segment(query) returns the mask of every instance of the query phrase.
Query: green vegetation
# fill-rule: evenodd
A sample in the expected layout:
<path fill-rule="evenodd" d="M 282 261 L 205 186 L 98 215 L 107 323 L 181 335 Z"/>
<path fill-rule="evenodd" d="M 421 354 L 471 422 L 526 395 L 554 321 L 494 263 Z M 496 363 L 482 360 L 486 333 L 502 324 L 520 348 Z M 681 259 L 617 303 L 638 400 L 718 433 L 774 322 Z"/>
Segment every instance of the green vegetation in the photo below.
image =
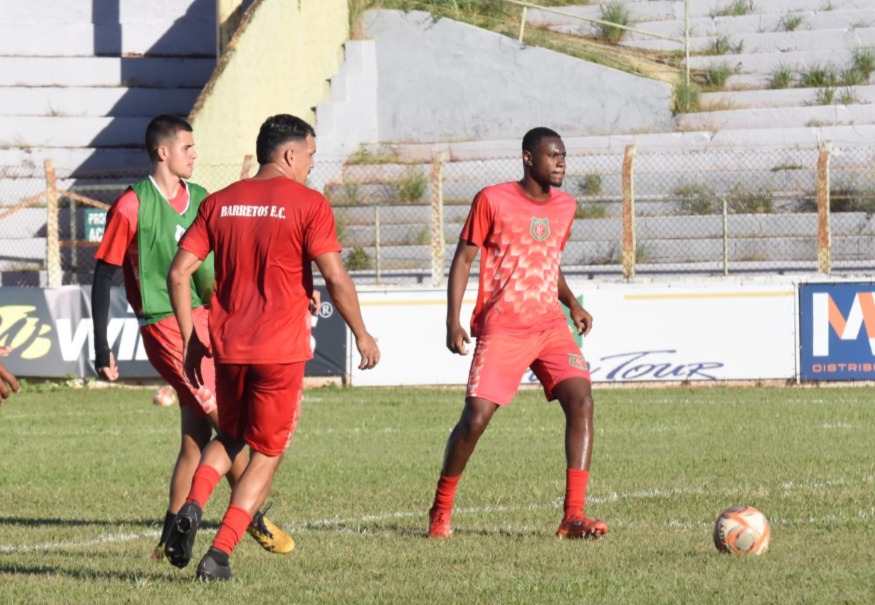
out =
<path fill-rule="evenodd" d="M 833 212 L 864 212 L 868 214 L 875 214 L 875 183 L 861 185 L 841 181 L 832 185 L 830 189 L 830 210 Z"/>
<path fill-rule="evenodd" d="M 754 8 L 754 3 L 750 0 L 733 0 L 732 2 L 725 6 L 716 10 L 712 16 L 743 16 L 752 13 Z"/>
<path fill-rule="evenodd" d="M 772 172 L 789 171 L 806 169 L 804 165 L 797 163 L 783 163 L 772 167 L 770 170 Z"/>
<path fill-rule="evenodd" d="M 781 25 L 785 31 L 791 32 L 794 31 L 803 24 L 805 20 L 803 16 L 798 14 L 787 13 L 781 20 Z"/>
<path fill-rule="evenodd" d="M 836 99 L 836 102 L 841 105 L 849 105 L 859 103 L 856 91 L 850 87 L 846 87 L 841 90 Z"/>
<path fill-rule="evenodd" d="M 674 86 L 674 113 L 687 113 L 697 111 L 700 106 L 700 90 L 698 86 L 694 84 L 688 84 L 681 82 Z"/>
<path fill-rule="evenodd" d="M 352 154 L 347 158 L 346 163 L 350 165 L 392 164 L 393 163 L 398 163 L 399 159 L 392 154 L 374 152 L 363 145 L 359 150 Z"/>
<path fill-rule="evenodd" d="M 724 35 L 718 35 L 711 43 L 709 47 L 705 49 L 704 54 L 711 55 L 740 54 L 743 49 L 743 40 L 733 44 L 731 37 Z"/>
<path fill-rule="evenodd" d="M 703 84 L 710 90 L 723 89 L 729 77 L 735 72 L 727 63 L 724 62 L 717 65 L 711 65 L 705 72 L 703 78 Z"/>
<path fill-rule="evenodd" d="M 404 175 L 398 183 L 398 193 L 399 201 L 405 203 L 412 203 L 421 201 L 428 188 L 428 178 L 422 169 L 412 166 L 407 168 Z"/>
<path fill-rule="evenodd" d="M 578 190 L 582 195 L 591 196 L 596 196 L 600 194 L 602 190 L 602 177 L 600 173 L 593 172 L 585 175 L 583 179 L 578 184 Z"/>
<path fill-rule="evenodd" d="M 785 89 L 791 87 L 793 72 L 787 65 L 780 64 L 772 70 L 770 81 L 770 88 L 775 89 Z"/>
<path fill-rule="evenodd" d="M 666 82 L 676 82 L 681 72 L 682 57 L 673 52 L 644 51 L 608 43 L 601 40 L 554 32 L 529 25 L 525 29 L 525 44 L 538 46 L 622 71 Z M 364 10 L 371 8 L 383 8 L 409 11 L 414 10 L 428 11 L 437 18 L 452 18 L 514 38 L 518 38 L 522 8 L 499 0 L 350 0 L 350 17 L 351 29 L 355 34 L 360 28 L 359 23 Z M 548 5 L 554 7 L 584 4 L 583 0 L 551 0 Z"/>
<path fill-rule="evenodd" d="M 731 190 L 728 197 L 728 211 L 734 214 L 770 214 L 774 212 L 774 207 L 773 194 L 771 189 L 767 187 L 752 189 L 741 184 L 737 184 Z"/>
<path fill-rule="evenodd" d="M 874 388 L 733 387 L 606 389 L 595 383 L 595 445 L 586 511 L 609 522 L 612 531 L 597 543 L 555 540 L 564 489 L 563 416 L 556 404 L 546 405 L 540 389 L 522 389 L 510 406 L 495 415 L 458 488 L 452 539 L 432 542 L 422 537 L 445 442 L 463 404 L 464 388 L 309 388 L 304 391 L 301 420 L 272 488 L 270 518 L 293 534 L 298 548 L 288 556 L 268 555 L 246 536 L 230 559 L 236 579 L 219 586 L 193 582 L 194 566 L 214 535 L 230 492 L 222 482 L 206 509 L 193 564 L 183 570 L 148 559 L 159 533 L 171 463 L 178 447 L 179 410 L 151 405 L 151 390 L 122 388 L 23 392 L 0 407 L 0 439 L 9 454 L 0 458 L 0 562 L 4 603 L 124 604 L 187 603 L 387 603 L 391 604 L 506 603 L 641 605 L 656 603 L 868 603 L 875 580 L 872 437 L 875 433 Z M 739 503 L 762 509 L 772 524 L 772 544 L 764 555 L 750 560 L 717 553 L 711 541 L 712 524 L 721 511 Z M 608 369 L 594 357 L 595 377 L 603 380 Z"/>
<path fill-rule="evenodd" d="M 853 51 L 852 60 L 852 65 L 850 69 L 855 72 L 859 78 L 859 83 L 862 84 L 868 83 L 872 72 L 875 71 L 875 51 L 871 48 L 860 48 Z"/>
<path fill-rule="evenodd" d="M 815 64 L 801 75 L 801 86 L 810 88 L 835 86 L 840 83 L 840 79 L 838 68 L 831 64 Z"/>
<path fill-rule="evenodd" d="M 370 254 L 363 247 L 355 246 L 347 252 L 347 254 L 344 260 L 346 268 L 351 271 L 362 270 L 369 270 L 373 268 L 373 261 Z"/>
<path fill-rule="evenodd" d="M 678 198 L 684 213 L 694 215 L 703 215 L 712 214 L 717 211 L 717 204 L 714 191 L 707 185 L 696 183 L 689 183 L 681 186 L 675 189 L 674 193 Z"/>
<path fill-rule="evenodd" d="M 613 2 L 606 5 L 601 5 L 600 9 L 602 20 L 614 25 L 597 24 L 598 37 L 604 41 L 613 44 L 619 43 L 625 36 L 627 30 L 614 26 L 619 25 L 627 27 L 631 25 L 631 19 L 628 10 L 625 5 L 619 2 Z"/>
<path fill-rule="evenodd" d="M 875 51 L 869 48 L 863 48 L 854 51 L 851 63 L 847 68 L 841 69 L 832 64 L 815 64 L 801 75 L 801 85 L 805 87 L 819 88 L 862 85 L 869 83 L 871 72 L 875 70 Z"/>
<path fill-rule="evenodd" d="M 599 219 L 607 217 L 607 209 L 603 204 L 598 202 L 578 200 L 575 215 L 575 219 Z"/>
<path fill-rule="evenodd" d="M 362 192 L 359 184 L 353 182 L 338 184 L 330 184 L 325 187 L 326 194 L 332 205 L 339 206 L 352 206 L 362 203 Z"/>
<path fill-rule="evenodd" d="M 836 92 L 836 88 L 832 86 L 823 86 L 825 87 L 819 88 L 815 91 L 814 105 L 830 105 L 834 103 Z"/>

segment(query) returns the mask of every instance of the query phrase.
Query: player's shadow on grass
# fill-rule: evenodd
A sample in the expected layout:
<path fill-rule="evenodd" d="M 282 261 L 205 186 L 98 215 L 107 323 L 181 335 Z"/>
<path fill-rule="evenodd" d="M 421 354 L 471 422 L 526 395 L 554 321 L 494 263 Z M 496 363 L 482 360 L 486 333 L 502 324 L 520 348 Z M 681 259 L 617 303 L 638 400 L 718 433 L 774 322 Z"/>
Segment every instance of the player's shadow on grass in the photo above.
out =
<path fill-rule="evenodd" d="M 0 525 L 22 526 L 29 527 L 48 526 L 71 527 L 103 526 L 108 527 L 130 526 L 153 527 L 158 525 L 156 519 L 142 520 L 135 520 L 77 519 L 44 518 L 20 517 L 0 517 Z"/>
<path fill-rule="evenodd" d="M 39 576 L 65 576 L 73 579 L 87 581 L 103 581 L 112 580 L 126 582 L 133 584 L 141 584 L 145 582 L 166 582 L 175 580 L 171 571 L 167 570 L 162 573 L 157 572 L 129 571 L 113 571 L 76 568 L 67 568 L 47 566 L 31 566 L 12 564 L 0 564 L 0 574 Z M 191 581 L 191 577 L 186 577 L 186 581 Z"/>
<path fill-rule="evenodd" d="M 120 519 L 116 520 L 96 519 L 73 519 L 18 517 L 0 517 L 0 525 L 32 527 L 46 526 L 69 527 L 88 527 L 92 526 L 101 527 L 139 527 L 160 529 L 160 525 L 156 519 L 138 520 Z M 199 527 L 206 530 L 212 529 L 217 530 L 220 524 L 219 522 L 205 521 Z"/>
<path fill-rule="evenodd" d="M 401 537 L 425 538 L 428 531 L 424 523 L 422 527 L 388 523 L 380 523 L 351 525 L 338 523 L 336 524 L 307 527 L 306 531 L 333 533 L 351 533 L 365 535 L 392 534 Z M 453 536 L 478 536 L 491 537 L 500 536 L 514 539 L 543 537 L 544 533 L 531 529 L 519 529 L 509 530 L 504 528 L 488 529 L 470 529 L 462 528 L 453 530 Z"/>

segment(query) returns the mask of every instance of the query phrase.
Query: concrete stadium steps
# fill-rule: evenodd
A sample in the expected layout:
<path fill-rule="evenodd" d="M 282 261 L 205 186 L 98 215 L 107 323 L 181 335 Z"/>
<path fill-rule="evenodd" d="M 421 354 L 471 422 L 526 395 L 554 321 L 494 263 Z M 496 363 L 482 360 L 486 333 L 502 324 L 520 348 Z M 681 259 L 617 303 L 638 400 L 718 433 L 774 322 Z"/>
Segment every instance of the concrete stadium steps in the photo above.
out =
<path fill-rule="evenodd" d="M 46 255 L 46 239 L 43 237 L 33 238 L 0 239 L 0 271 L 7 271 L 21 269 L 26 266 L 33 267 L 43 266 Z"/>
<path fill-rule="evenodd" d="M 843 48 L 826 48 L 808 51 L 772 52 L 726 55 L 692 56 L 690 60 L 690 69 L 695 70 L 705 70 L 709 68 L 727 64 L 740 74 L 771 74 L 775 69 L 786 68 L 797 71 L 805 71 L 814 67 L 835 66 L 840 70 L 852 66 L 853 49 L 849 47 Z M 867 44 L 875 45 L 875 29 L 868 30 Z"/>
<path fill-rule="evenodd" d="M 689 7 L 691 20 L 750 18 L 757 15 L 771 15 L 782 17 L 788 13 L 811 12 L 834 12 L 858 10 L 863 11 L 872 8 L 870 0 L 782 0 L 754 1 L 754 9 L 752 14 L 738 17 L 717 17 L 717 13 L 731 4 L 731 0 L 695 0 Z M 664 0 L 634 1 L 620 0 L 629 13 L 631 19 L 634 23 L 678 20 L 683 21 L 685 8 L 683 0 Z M 530 9 L 527 14 L 529 23 L 541 25 L 579 23 L 578 19 L 569 18 L 546 11 Z M 595 19 L 601 18 L 601 7 L 617 0 L 611 0 L 582 5 L 555 7 L 564 12 Z"/>
<path fill-rule="evenodd" d="M 809 88 L 790 88 L 786 89 L 762 90 L 727 91 L 701 93 L 700 101 L 702 108 L 731 109 L 753 109 L 811 105 L 816 99 L 817 89 Z M 858 103 L 867 104 L 875 104 L 875 85 L 851 86 L 855 98 Z"/>
<path fill-rule="evenodd" d="M 679 114 L 676 118 L 676 124 L 679 129 L 690 130 L 734 128 L 754 129 L 759 128 L 803 127 L 814 125 L 830 126 L 875 123 L 875 105 L 858 105 L 833 105 L 805 107 L 784 107 L 715 111 Z M 810 94 L 814 95 L 813 89 Z"/>
<path fill-rule="evenodd" d="M 99 176 L 110 178 L 117 176 L 122 177 L 141 176 L 148 173 L 150 166 L 147 155 L 142 148 L 108 147 L 101 148 L 85 147 L 14 147 L 0 148 L 0 179 L 11 178 L 17 179 L 34 178 L 37 182 L 45 180 L 44 164 L 46 159 L 51 159 L 56 171 L 58 178 L 95 178 Z"/>
<path fill-rule="evenodd" d="M 46 232 L 47 212 L 45 208 L 35 208 L 31 207 L 22 209 L 15 213 L 11 219 L 0 221 L 0 241 L 9 239 L 18 240 L 45 237 Z"/>
<path fill-rule="evenodd" d="M 729 43 L 740 48 L 744 54 L 766 53 L 776 51 L 785 53 L 794 52 L 802 53 L 824 48 L 850 47 L 851 48 L 871 46 L 875 37 L 875 29 L 870 26 L 866 28 L 819 29 L 813 30 L 739 33 L 732 36 Z M 682 43 L 645 37 L 624 39 L 623 45 L 645 50 L 662 51 L 683 51 Z M 690 39 L 690 51 L 696 53 L 708 52 L 714 45 L 715 36 L 701 37 L 697 36 Z M 734 54 L 722 55 L 730 61 Z"/>
<path fill-rule="evenodd" d="M 120 85 L 132 88 L 140 87 L 159 88 L 179 88 L 202 87 L 208 80 L 216 63 L 214 59 L 202 58 L 187 59 L 181 58 L 149 57 L 134 58 L 114 57 L 19 57 L 0 57 L 0 86 L 43 86 L 116 87 Z"/>
<path fill-rule="evenodd" d="M 739 52 L 721 55 L 701 54 L 690 58 L 689 65 L 692 70 L 701 71 L 726 66 L 734 73 L 726 80 L 725 91 L 703 94 L 702 107 L 719 110 L 678 115 L 675 121 L 677 130 L 734 131 L 788 128 L 852 126 L 875 123 L 875 112 L 866 106 L 875 96 L 869 86 L 872 76 L 862 85 L 851 89 L 855 103 L 847 108 L 812 106 L 817 103 L 816 90 L 769 91 L 773 73 L 780 68 L 794 72 L 794 81 L 798 83 L 802 74 L 814 68 L 830 68 L 838 74 L 852 67 L 854 50 L 875 48 L 875 5 L 869 0 L 836 0 L 826 3 L 821 0 L 775 0 L 768 2 L 754 2 L 751 14 L 736 16 L 718 16 L 718 12 L 730 5 L 730 0 L 708 1 L 690 3 L 691 48 L 693 52 L 708 53 L 719 35 Z M 684 27 L 684 3 L 680 1 L 657 1 L 622 1 L 636 27 L 682 39 Z M 594 36 L 594 25 L 573 18 L 537 10 L 529 10 L 528 23 L 566 33 Z M 682 50 L 682 44 L 628 31 L 623 45 L 643 50 L 676 52 Z M 563 7 L 562 11 L 598 19 L 606 1 L 588 5 Z M 801 19 L 793 31 L 787 31 L 786 18 L 795 16 Z M 761 96 L 749 95 L 748 90 L 764 90 Z M 771 107 L 775 111 L 760 111 Z"/>
<path fill-rule="evenodd" d="M 146 117 L 53 117 L 31 116 L 0 116 L 0 146 L 5 147 L 27 146 L 68 148 L 77 147 L 143 147 L 143 134 L 150 120 Z"/>
<path fill-rule="evenodd" d="M 816 213 L 796 216 L 776 215 L 731 216 L 727 246 L 730 263 L 759 262 L 771 271 L 776 263 L 812 263 L 812 269 L 816 268 L 817 250 Z M 721 216 L 640 218 L 637 237 L 640 265 L 675 265 L 677 270 L 703 262 L 715 262 L 723 259 L 724 242 Z M 573 234 L 563 254 L 563 267 L 601 266 L 619 264 L 621 222 L 617 219 L 585 219 L 576 223 Z M 868 218 L 856 213 L 843 222 L 844 215 L 834 214 L 832 250 L 836 262 L 870 261 L 875 255 L 875 230 Z M 431 259 L 431 245 L 426 243 L 411 243 L 403 238 L 392 239 L 390 233 L 383 229 L 381 233 L 380 257 L 384 268 L 429 269 Z M 345 249 L 361 248 L 373 259 L 377 256 L 372 232 L 363 230 L 344 242 Z M 447 264 L 452 257 L 458 233 L 447 229 L 444 254 Z M 861 221 L 867 224 L 866 232 L 859 231 Z M 746 230 L 740 230 L 737 225 L 750 224 Z M 794 229 L 782 228 L 787 223 L 794 225 Z M 774 225 L 773 231 L 763 225 Z"/>
<path fill-rule="evenodd" d="M 106 23 L 135 23 L 177 21 L 181 19 L 211 19 L 215 21 L 215 2 L 211 0 L 150 0 L 146 2 L 139 0 L 92 0 L 88 2 L 64 0 L 40 0 L 36 2 L 3 1 L 3 21 L 9 23 L 60 23 L 83 22 Z"/>
<path fill-rule="evenodd" d="M 870 10 L 823 11 L 793 11 L 783 14 L 756 14 L 734 17 L 690 18 L 691 51 L 703 52 L 711 48 L 718 37 L 726 38 L 732 47 L 737 46 L 747 51 L 758 48 L 768 48 L 768 43 L 776 44 L 780 48 L 786 46 L 802 48 L 817 48 L 816 33 L 824 31 L 832 31 L 831 36 L 844 35 L 853 35 L 854 30 L 875 27 L 875 18 Z M 677 42 L 658 38 L 638 32 L 627 32 L 620 44 L 624 46 L 644 49 L 674 51 L 683 50 L 684 21 L 682 16 L 678 19 L 635 22 L 633 27 L 656 34 L 677 38 Z M 553 15 L 550 19 L 528 18 L 529 23 L 563 34 L 593 37 L 598 33 L 594 24 L 577 19 Z M 802 18 L 801 23 L 792 31 L 787 31 L 785 23 L 788 16 Z"/>
<path fill-rule="evenodd" d="M 191 109 L 200 92 L 201 87 L 183 88 L 139 88 L 131 89 L 118 86 L 114 87 L 10 87 L 0 87 L 0 115 L 16 116 L 89 117 L 139 117 L 162 112 L 186 115 Z"/>
<path fill-rule="evenodd" d="M 719 36 L 729 37 L 735 43 L 735 36 L 757 33 L 768 33 L 787 32 L 785 22 L 788 16 L 792 17 L 797 16 L 803 20 L 794 31 L 845 30 L 862 27 L 875 27 L 875 18 L 871 9 L 827 10 L 791 10 L 785 13 L 760 13 L 742 16 L 726 17 L 703 17 L 690 19 L 690 32 L 692 37 L 697 38 L 707 37 L 713 39 Z M 634 27 L 666 36 L 683 38 L 684 28 L 683 15 L 680 19 L 636 22 Z M 653 40 L 652 36 L 627 31 L 625 41 Z"/>
<path fill-rule="evenodd" d="M 216 59 L 216 29 L 213 21 L 202 19 L 189 19 L 180 21 L 140 22 L 105 25 L 89 22 L 55 23 L 36 22 L 32 23 L 6 22 L 0 24 L 0 56 L 15 56 L 72 57 L 80 56 L 125 55 L 208 57 Z"/>

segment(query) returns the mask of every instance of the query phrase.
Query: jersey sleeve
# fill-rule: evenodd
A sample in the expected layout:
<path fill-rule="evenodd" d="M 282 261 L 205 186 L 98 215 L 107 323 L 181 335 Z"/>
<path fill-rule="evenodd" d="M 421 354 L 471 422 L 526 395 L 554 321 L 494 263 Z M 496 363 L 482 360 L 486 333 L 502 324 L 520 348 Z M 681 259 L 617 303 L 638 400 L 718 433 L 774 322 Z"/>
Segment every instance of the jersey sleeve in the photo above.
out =
<path fill-rule="evenodd" d="M 112 265 L 121 266 L 128 248 L 136 236 L 139 205 L 139 200 L 133 189 L 127 189 L 115 202 L 108 211 L 104 235 L 95 254 L 95 258 Z"/>
<path fill-rule="evenodd" d="M 310 258 L 315 258 L 323 254 L 334 252 L 341 252 L 342 248 L 337 238 L 334 215 L 331 206 L 325 198 L 321 196 L 319 200 L 315 203 L 309 219 L 309 223 L 306 227 L 304 233 L 304 250 Z"/>
<path fill-rule="evenodd" d="M 484 191 L 480 191 L 475 197 L 467 219 L 461 232 L 460 239 L 481 248 L 489 233 L 493 222 L 493 214 L 492 205 Z"/>
<path fill-rule="evenodd" d="M 210 211 L 215 205 L 215 197 L 209 196 L 201 203 L 196 216 L 192 223 L 180 239 L 178 247 L 192 253 L 202 260 L 206 258 L 211 249 L 208 227 Z"/>

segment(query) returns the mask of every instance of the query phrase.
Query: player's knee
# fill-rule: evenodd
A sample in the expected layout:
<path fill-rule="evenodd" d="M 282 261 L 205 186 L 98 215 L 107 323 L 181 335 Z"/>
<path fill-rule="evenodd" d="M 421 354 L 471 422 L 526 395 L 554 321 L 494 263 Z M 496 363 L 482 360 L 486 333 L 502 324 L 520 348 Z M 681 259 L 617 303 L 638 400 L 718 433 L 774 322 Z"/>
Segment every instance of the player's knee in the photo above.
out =
<path fill-rule="evenodd" d="M 592 396 L 588 394 L 580 394 L 573 397 L 565 403 L 564 407 L 567 414 L 577 417 L 587 418 L 592 416 L 594 408 L 594 401 Z"/>
<path fill-rule="evenodd" d="M 490 415 L 473 412 L 464 415 L 459 424 L 462 431 L 466 436 L 470 437 L 479 438 L 485 431 L 489 423 Z"/>

